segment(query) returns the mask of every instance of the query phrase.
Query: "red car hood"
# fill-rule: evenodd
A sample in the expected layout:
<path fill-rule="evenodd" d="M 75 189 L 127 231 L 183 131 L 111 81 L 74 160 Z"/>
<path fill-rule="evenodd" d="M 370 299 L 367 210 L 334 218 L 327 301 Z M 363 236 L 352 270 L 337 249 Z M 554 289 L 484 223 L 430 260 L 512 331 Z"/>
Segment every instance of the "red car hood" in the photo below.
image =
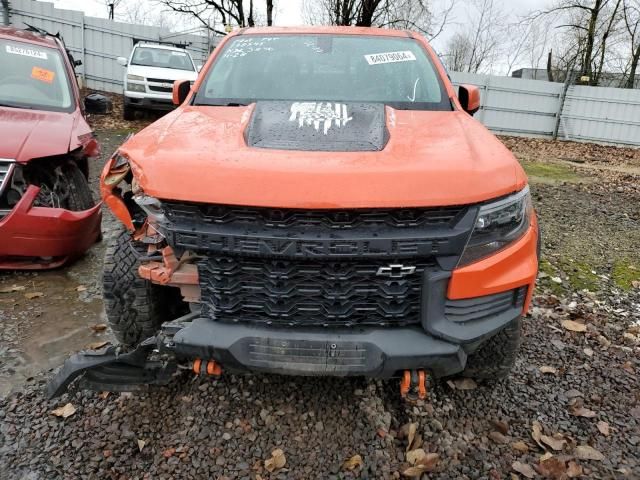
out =
<path fill-rule="evenodd" d="M 130 159 L 135 176 L 144 192 L 158 198 L 210 203 L 297 208 L 343 208 L 440 206 L 480 202 L 516 191 L 526 185 L 526 175 L 508 149 L 479 123 L 463 112 L 410 111 L 387 108 L 386 117 L 389 138 L 382 150 L 341 152 L 280 150 L 248 147 L 243 134 L 252 115 L 252 108 L 183 106 L 143 130 L 121 147 L 121 152 Z"/>
<path fill-rule="evenodd" d="M 11 159 L 21 162 L 25 162 L 33 158 L 42 157 L 52 155 L 64 154 L 69 151 L 71 134 L 78 119 L 79 113 L 72 113 L 52 112 L 0 107 L 0 130 L 2 138 L 0 145 L 0 158 Z"/>

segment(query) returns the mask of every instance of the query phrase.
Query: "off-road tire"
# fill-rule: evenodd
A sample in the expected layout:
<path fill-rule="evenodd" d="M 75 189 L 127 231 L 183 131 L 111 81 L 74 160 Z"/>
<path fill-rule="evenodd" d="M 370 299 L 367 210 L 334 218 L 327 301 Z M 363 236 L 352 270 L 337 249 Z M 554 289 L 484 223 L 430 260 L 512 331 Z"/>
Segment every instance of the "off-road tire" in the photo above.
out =
<path fill-rule="evenodd" d="M 469 377 L 480 380 L 498 380 L 506 378 L 514 365 L 521 341 L 521 319 L 520 317 L 510 323 L 498 333 L 482 344 L 478 350 L 468 356 L 466 367 L 461 376 Z"/>
<path fill-rule="evenodd" d="M 66 208 L 72 211 L 83 211 L 92 208 L 95 204 L 87 179 L 78 166 L 74 163 L 69 163 L 64 169 L 65 174 L 69 181 L 68 183 L 69 189 L 68 195 L 66 199 Z"/>
<path fill-rule="evenodd" d="M 123 231 L 110 241 L 105 254 L 103 281 L 103 289 L 107 319 L 116 339 L 124 345 L 131 347 L 156 334 L 163 322 L 177 317 L 180 310 L 185 308 L 177 288 L 156 285 L 138 276 L 139 255 L 145 255 L 144 245 L 137 245 L 132 241 L 130 232 Z M 134 252 L 134 247 L 138 253 Z"/>
<path fill-rule="evenodd" d="M 123 105 L 123 119 L 128 121 L 132 121 L 135 120 L 135 114 L 136 110 L 132 107 L 125 105 Z"/>

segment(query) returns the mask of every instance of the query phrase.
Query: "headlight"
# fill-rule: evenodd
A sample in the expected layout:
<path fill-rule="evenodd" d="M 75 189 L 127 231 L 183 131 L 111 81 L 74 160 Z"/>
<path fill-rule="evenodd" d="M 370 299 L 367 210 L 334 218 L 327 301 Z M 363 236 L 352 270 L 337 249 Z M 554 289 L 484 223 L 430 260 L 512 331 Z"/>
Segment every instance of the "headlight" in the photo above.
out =
<path fill-rule="evenodd" d="M 166 221 L 162 204 L 159 200 L 153 197 L 140 193 L 141 194 L 133 195 L 133 199 L 141 208 L 147 214 L 149 218 L 157 223 L 162 223 Z"/>
<path fill-rule="evenodd" d="M 472 234 L 466 246 L 458 266 L 466 265 L 494 253 L 520 238 L 529 228 L 533 208 L 528 186 L 519 192 L 504 199 L 481 206 L 475 224 Z"/>
<path fill-rule="evenodd" d="M 134 84 L 127 82 L 127 89 L 128 91 L 139 92 L 145 92 L 145 86 L 142 84 Z"/>
<path fill-rule="evenodd" d="M 127 77 L 128 80 L 139 81 L 144 81 L 144 77 L 143 76 L 128 74 Z"/>

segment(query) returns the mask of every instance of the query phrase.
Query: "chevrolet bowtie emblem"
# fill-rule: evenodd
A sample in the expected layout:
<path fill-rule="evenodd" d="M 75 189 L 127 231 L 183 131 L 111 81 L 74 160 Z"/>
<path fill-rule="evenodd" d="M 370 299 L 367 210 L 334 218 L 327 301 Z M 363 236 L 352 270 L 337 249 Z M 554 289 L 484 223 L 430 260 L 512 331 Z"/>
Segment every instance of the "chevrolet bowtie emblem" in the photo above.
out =
<path fill-rule="evenodd" d="M 392 264 L 383 267 L 379 267 L 376 274 L 378 276 L 384 276 L 392 278 L 401 278 L 405 276 L 413 274 L 416 270 L 416 266 L 407 266 L 400 264 Z"/>

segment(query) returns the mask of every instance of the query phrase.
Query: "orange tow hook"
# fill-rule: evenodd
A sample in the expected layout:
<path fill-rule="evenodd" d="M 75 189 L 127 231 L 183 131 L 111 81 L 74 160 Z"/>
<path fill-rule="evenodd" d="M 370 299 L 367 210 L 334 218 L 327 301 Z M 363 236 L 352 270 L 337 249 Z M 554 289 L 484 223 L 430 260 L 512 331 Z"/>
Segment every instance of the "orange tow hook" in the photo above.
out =
<path fill-rule="evenodd" d="M 426 378 L 427 374 L 424 370 L 405 370 L 401 381 L 400 388 L 401 397 L 404 398 L 413 399 L 417 398 L 423 400 L 427 398 Z"/>
<path fill-rule="evenodd" d="M 212 376 L 219 376 L 222 374 L 222 370 L 221 366 L 212 360 L 207 361 L 206 364 L 199 358 L 198 358 L 193 361 L 192 369 L 197 375 L 206 374 Z"/>

